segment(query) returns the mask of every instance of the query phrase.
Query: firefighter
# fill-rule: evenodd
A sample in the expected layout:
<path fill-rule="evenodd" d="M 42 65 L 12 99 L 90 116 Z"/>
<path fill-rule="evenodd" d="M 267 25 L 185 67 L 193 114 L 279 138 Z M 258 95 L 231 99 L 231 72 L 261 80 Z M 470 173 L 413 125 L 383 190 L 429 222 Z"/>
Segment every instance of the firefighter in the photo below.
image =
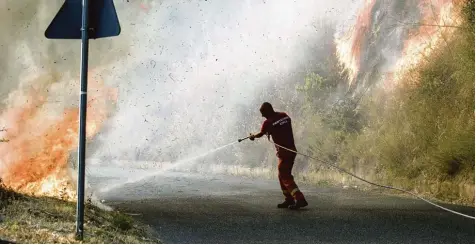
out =
<path fill-rule="evenodd" d="M 261 115 L 267 119 L 263 122 L 260 133 L 254 134 L 250 134 L 250 140 L 254 141 L 255 138 L 259 138 L 266 134 L 269 140 L 270 135 L 276 145 L 275 145 L 277 153 L 276 154 L 278 158 L 278 176 L 281 188 L 285 197 L 285 201 L 277 205 L 278 208 L 287 208 L 295 210 L 308 205 L 307 201 L 295 182 L 292 174 L 291 174 L 294 161 L 296 157 L 296 153 L 289 151 L 278 146 L 277 145 L 296 151 L 296 147 L 295 147 L 291 122 L 291 118 L 284 112 L 275 112 L 271 104 L 265 101 L 260 108 Z"/>

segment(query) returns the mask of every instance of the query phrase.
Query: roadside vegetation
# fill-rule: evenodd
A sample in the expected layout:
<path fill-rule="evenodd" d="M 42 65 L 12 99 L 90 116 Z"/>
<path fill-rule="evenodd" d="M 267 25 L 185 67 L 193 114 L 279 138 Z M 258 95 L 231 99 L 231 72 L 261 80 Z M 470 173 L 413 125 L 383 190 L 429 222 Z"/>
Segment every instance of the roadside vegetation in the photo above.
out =
<path fill-rule="evenodd" d="M 474 206 L 474 125 L 474 63 L 474 0 L 460 3 L 463 24 L 455 30 L 451 36 L 445 37 L 439 45 L 433 48 L 429 56 L 425 57 L 419 64 L 408 70 L 391 90 L 383 88 L 372 88 L 363 96 L 352 97 L 344 96 L 330 105 L 329 101 L 337 94 L 338 85 L 347 83 L 345 72 L 334 57 L 323 63 L 325 70 L 334 72 L 311 72 L 298 89 L 307 99 L 303 114 L 308 115 L 310 132 L 307 138 L 310 149 L 319 158 L 345 168 L 365 178 L 401 187 L 442 201 L 465 204 Z M 332 173 L 316 163 L 308 163 L 313 166 L 302 178 L 313 179 L 321 181 L 326 178 L 336 182 L 355 182 L 349 177 Z"/>
<path fill-rule="evenodd" d="M 18 194 L 11 190 L 7 189 L 4 185 L 0 185 L 0 240 L 18 243 L 128 243 L 160 243 L 160 241 L 152 237 L 151 231 L 144 225 L 138 222 L 128 215 L 115 211 L 104 211 L 88 203 L 85 208 L 84 241 L 79 241 L 75 239 L 75 224 L 76 204 L 74 203 L 53 198 L 41 197 L 35 197 Z"/>

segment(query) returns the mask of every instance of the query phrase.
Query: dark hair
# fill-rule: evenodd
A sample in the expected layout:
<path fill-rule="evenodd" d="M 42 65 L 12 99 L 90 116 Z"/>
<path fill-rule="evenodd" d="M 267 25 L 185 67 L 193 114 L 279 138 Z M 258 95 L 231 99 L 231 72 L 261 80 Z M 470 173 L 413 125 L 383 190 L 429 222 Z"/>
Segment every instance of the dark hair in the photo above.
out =
<path fill-rule="evenodd" d="M 260 109 L 260 113 L 261 111 L 263 115 L 271 115 L 269 114 L 274 113 L 274 110 L 272 106 L 269 102 L 265 102 L 261 105 Z"/>

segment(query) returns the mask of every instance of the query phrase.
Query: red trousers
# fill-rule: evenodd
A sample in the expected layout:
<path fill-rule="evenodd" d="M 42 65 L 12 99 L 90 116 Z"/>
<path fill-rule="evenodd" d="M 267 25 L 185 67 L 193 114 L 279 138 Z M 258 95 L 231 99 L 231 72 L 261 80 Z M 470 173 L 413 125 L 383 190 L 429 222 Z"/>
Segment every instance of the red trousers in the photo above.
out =
<path fill-rule="evenodd" d="M 282 190 L 286 200 L 289 201 L 300 200 L 304 199 L 304 195 L 299 189 L 297 185 L 294 180 L 293 175 L 291 174 L 295 159 L 297 155 L 290 155 L 292 156 L 278 157 L 278 176 L 280 184 Z"/>

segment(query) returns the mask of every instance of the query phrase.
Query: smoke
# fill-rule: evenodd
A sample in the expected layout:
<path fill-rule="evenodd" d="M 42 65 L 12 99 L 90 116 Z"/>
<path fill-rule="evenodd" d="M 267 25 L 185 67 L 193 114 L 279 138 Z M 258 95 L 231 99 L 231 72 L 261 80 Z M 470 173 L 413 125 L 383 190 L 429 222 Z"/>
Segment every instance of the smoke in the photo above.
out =
<path fill-rule="evenodd" d="M 16 88 L 22 77 L 40 72 L 50 72 L 60 74 L 60 78 L 67 77 L 76 79 L 79 74 L 79 63 L 80 45 L 79 41 L 63 40 L 49 40 L 44 37 L 44 32 L 64 1 L 58 0 L 5 0 L 0 3 L 0 26 L 2 33 L 0 40 L 0 49 L 2 56 L 0 63 L 0 71 L 3 75 L 0 79 L 0 89 L 2 98 Z M 101 55 L 90 55 L 90 68 L 108 64 L 126 55 L 130 45 L 130 38 L 125 36 L 115 39 L 100 39 L 91 43 L 91 53 L 101 53 Z M 118 10 L 119 14 L 124 13 L 125 6 L 119 3 Z M 130 18 L 132 22 L 136 18 L 131 14 L 120 16 Z M 128 11 L 138 14 L 138 10 L 129 7 Z M 126 32 L 130 29 L 129 25 L 124 27 Z"/>
<path fill-rule="evenodd" d="M 284 105 L 277 95 L 285 93 L 292 100 L 293 91 L 280 91 L 284 83 L 293 85 L 299 81 L 289 83 L 289 79 L 296 69 L 315 59 L 309 52 L 319 38 L 330 33 L 321 32 L 315 23 L 327 19 L 332 19 L 337 22 L 342 16 L 346 16 L 358 4 L 353 1 L 346 2 L 312 1 L 165 1 L 158 3 L 152 1 L 143 4 L 147 11 L 142 20 L 146 24 L 139 26 L 131 33 L 122 33 L 133 37 L 129 56 L 114 70 L 119 73 L 112 82 L 119 88 L 117 110 L 103 131 L 96 137 L 90 158 L 140 160 L 170 162 L 194 156 L 244 136 L 259 129 L 261 119 L 257 109 L 264 100 Z M 234 153 L 228 152 L 230 159 Z"/>
<path fill-rule="evenodd" d="M 79 41 L 63 40 L 49 40 L 44 37 L 44 32 L 56 13 L 63 1 L 14 1 L 0 2 L 0 26 L 2 33 L 0 40 L 0 50 L 2 54 L 0 61 L 0 100 L 0 124 L 3 129 L 0 136 L 10 141 L 0 144 L 0 176 L 7 185 L 19 191 L 43 195 L 59 196 L 60 188 L 68 189 L 71 184 L 67 175 L 67 158 L 71 151 L 77 147 L 77 113 L 79 81 Z M 116 90 L 103 82 L 109 73 L 104 72 L 117 60 L 125 57 L 129 51 L 130 39 L 127 35 L 117 39 L 106 39 L 93 42 L 90 51 L 99 55 L 92 55 L 90 62 L 90 90 L 87 133 L 90 138 L 99 131 L 116 99 Z M 126 9 L 130 12 L 124 12 L 126 6 L 119 4 L 118 12 L 129 21 L 135 22 L 142 12 L 139 7 Z M 129 31 L 131 26 L 125 26 L 122 30 Z M 67 198 L 71 198 L 72 193 L 66 193 Z"/>
<path fill-rule="evenodd" d="M 257 110 L 263 101 L 269 101 L 279 110 L 289 111 L 292 117 L 300 104 L 294 87 L 304 77 L 307 67 L 311 67 L 330 54 L 325 45 L 316 50 L 321 39 L 332 40 L 334 35 L 322 23 L 333 23 L 338 31 L 349 24 L 362 1 L 277 1 L 153 1 L 124 0 L 115 2 L 122 30 L 121 36 L 90 41 L 90 78 L 88 118 L 88 159 L 99 159 L 100 164 L 112 164 L 114 159 L 132 161 L 174 162 L 194 157 L 258 130 L 262 119 Z M 2 56 L 0 63 L 0 93 L 1 103 L 0 126 L 7 129 L 5 136 L 13 140 L 8 144 L 0 145 L 0 152 L 10 152 L 0 157 L 0 178 L 22 172 L 34 175 L 21 175 L 21 186 L 42 181 L 66 168 L 66 158 L 73 156 L 77 143 L 77 118 L 80 45 L 78 40 L 49 40 L 44 37 L 44 31 L 63 2 L 59 0 L 9 0 L 0 2 L 0 26 L 3 32 L 0 41 Z M 255 162 L 243 162 L 243 159 L 260 160 L 274 154 L 271 147 L 264 143 L 234 145 L 233 150 L 216 153 L 223 162 L 240 162 L 246 166 L 260 166 Z M 42 154 L 58 154 L 51 158 L 40 158 Z M 52 138 L 51 132 L 63 133 Z M 34 171 L 24 166 L 37 166 Z M 37 144 L 38 137 L 46 139 Z M 17 146 L 22 150 L 10 151 Z"/>
<path fill-rule="evenodd" d="M 453 4 L 451 0 L 407 0 L 403 1 L 382 0 L 378 1 L 368 0 L 361 8 L 350 32 L 339 33 L 337 40 L 339 58 L 351 72 L 350 79 L 350 86 L 354 93 L 360 96 L 371 87 L 375 85 L 389 84 L 388 79 L 405 66 L 417 63 L 423 55 L 427 54 L 440 38 L 443 31 L 452 31 L 441 27 L 454 22 L 454 17 L 451 11 Z"/>

